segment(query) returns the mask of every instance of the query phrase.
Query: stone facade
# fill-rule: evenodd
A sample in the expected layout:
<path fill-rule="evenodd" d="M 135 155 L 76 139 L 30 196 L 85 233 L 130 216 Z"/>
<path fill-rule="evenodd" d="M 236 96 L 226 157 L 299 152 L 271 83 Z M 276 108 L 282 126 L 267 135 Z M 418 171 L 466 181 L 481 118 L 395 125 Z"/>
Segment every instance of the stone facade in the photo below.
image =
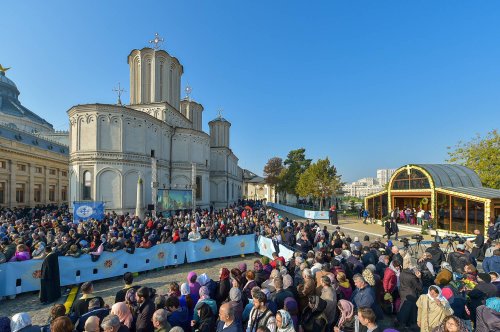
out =
<path fill-rule="evenodd" d="M 164 51 L 146 48 L 141 50 L 134 50 L 129 54 L 131 104 L 127 106 L 100 104 L 76 105 L 68 111 L 70 122 L 70 201 L 94 200 L 106 202 L 106 210 L 114 210 L 118 212 L 135 212 L 138 177 L 144 180 L 143 201 L 145 205 L 154 203 L 153 183 L 159 189 L 185 189 L 196 188 L 196 206 L 203 207 L 213 206 L 218 207 L 230 205 L 241 198 L 242 172 L 238 165 L 238 159 L 229 147 L 229 122 L 221 117 L 210 121 L 210 135 L 202 131 L 202 118 L 203 106 L 188 98 L 180 100 L 180 79 L 184 69 L 179 61 Z M 193 163 L 196 170 L 196 183 L 193 183 Z M 156 163 L 156 179 L 151 171 Z M 218 135 L 216 140 L 211 136 Z"/>

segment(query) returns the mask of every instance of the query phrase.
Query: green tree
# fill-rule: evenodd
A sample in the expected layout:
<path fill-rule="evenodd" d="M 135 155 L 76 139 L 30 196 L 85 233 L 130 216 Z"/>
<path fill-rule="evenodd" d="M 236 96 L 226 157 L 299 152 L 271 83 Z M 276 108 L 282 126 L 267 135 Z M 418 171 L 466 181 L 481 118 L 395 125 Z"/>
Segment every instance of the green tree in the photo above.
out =
<path fill-rule="evenodd" d="M 293 150 L 288 153 L 287 157 L 284 162 L 285 167 L 280 174 L 279 189 L 284 192 L 298 196 L 296 189 L 300 176 L 307 170 L 311 163 L 311 159 L 306 159 L 305 154 L 305 148 L 298 148 L 300 149 Z"/>
<path fill-rule="evenodd" d="M 337 171 L 334 165 L 331 165 L 328 157 L 325 159 L 320 159 L 304 171 L 300 177 L 297 184 L 296 190 L 299 195 L 304 197 L 310 195 L 316 199 L 319 199 L 320 203 L 320 211 L 322 207 L 323 199 L 331 196 L 338 191 L 340 184 L 340 176 L 337 175 Z"/>
<path fill-rule="evenodd" d="M 460 142 L 454 147 L 448 147 L 448 154 L 449 158 L 446 162 L 454 163 L 458 163 L 474 170 L 480 177 L 483 185 L 491 188 L 500 189 L 500 135 L 496 129 L 488 133 L 483 139 L 479 134 L 469 142 Z"/>
<path fill-rule="evenodd" d="M 283 162 L 282 158 L 276 157 L 272 157 L 274 158 L 269 159 L 267 163 L 264 167 L 264 175 L 266 183 L 270 185 L 275 187 L 275 202 L 278 189 L 278 185 L 281 180 L 280 176 L 283 169 L 284 169 Z"/>

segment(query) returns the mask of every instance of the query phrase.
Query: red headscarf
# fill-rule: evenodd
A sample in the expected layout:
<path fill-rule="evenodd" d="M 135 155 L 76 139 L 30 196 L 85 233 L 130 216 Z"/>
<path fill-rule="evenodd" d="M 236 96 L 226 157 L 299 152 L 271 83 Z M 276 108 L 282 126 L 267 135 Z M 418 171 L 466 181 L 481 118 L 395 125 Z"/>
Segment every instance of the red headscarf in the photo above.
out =
<path fill-rule="evenodd" d="M 229 278 L 230 274 L 230 271 L 226 268 L 222 268 L 221 274 L 220 276 L 220 280 L 224 280 Z"/>

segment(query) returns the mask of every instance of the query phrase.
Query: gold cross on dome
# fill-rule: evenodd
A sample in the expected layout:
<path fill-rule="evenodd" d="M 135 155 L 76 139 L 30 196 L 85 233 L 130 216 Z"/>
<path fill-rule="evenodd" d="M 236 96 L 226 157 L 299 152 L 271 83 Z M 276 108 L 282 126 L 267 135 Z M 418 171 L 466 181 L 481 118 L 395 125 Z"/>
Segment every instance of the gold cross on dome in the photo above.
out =
<path fill-rule="evenodd" d="M 121 98 L 122 93 L 126 90 L 122 88 L 121 87 L 120 83 L 118 83 L 118 87 L 113 89 L 112 91 L 116 92 L 118 97 L 118 101 L 117 103 L 118 105 L 122 105 Z"/>

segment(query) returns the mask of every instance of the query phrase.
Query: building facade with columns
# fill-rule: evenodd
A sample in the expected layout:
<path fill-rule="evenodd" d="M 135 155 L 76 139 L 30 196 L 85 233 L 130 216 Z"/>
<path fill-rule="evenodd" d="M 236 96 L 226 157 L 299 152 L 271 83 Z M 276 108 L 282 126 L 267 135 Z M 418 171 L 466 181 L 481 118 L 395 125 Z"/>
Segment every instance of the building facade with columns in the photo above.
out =
<path fill-rule="evenodd" d="M 68 165 L 69 147 L 63 143 L 67 140 L 68 132 L 55 132 L 51 124 L 22 105 L 19 99 L 20 92 L 13 81 L 6 77 L 5 71 L 0 71 L 0 207 L 33 207 L 41 205 L 67 203 L 69 190 L 68 177 Z M 54 134 L 58 135 L 59 139 L 49 139 Z"/>
<path fill-rule="evenodd" d="M 184 70 L 179 60 L 162 50 L 144 48 L 133 50 L 128 57 L 130 76 L 130 105 L 90 104 L 73 106 L 68 112 L 70 123 L 70 172 L 70 201 L 83 201 L 87 200 L 104 201 L 107 209 L 119 212 L 132 212 L 136 210 L 136 202 L 141 201 L 146 206 L 155 202 L 155 190 L 160 189 L 193 189 L 197 207 L 225 207 L 241 199 L 242 171 L 238 164 L 238 159 L 230 148 L 230 122 L 220 116 L 209 122 L 210 134 L 205 133 L 202 129 L 203 119 L 203 106 L 188 97 L 180 99 L 181 76 Z M 140 177 L 143 181 L 144 187 L 142 201 L 137 198 L 137 184 Z"/>

